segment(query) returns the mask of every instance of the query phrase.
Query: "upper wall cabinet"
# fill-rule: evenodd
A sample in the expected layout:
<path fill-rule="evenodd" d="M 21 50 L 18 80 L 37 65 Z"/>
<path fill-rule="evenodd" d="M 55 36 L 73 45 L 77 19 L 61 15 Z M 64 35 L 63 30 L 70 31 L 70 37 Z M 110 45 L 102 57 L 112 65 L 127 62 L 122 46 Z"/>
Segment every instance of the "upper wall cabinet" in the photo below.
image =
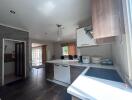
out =
<path fill-rule="evenodd" d="M 79 28 L 81 29 L 77 29 L 77 47 L 81 47 L 90 46 L 96 45 L 96 41 L 93 39 L 92 35 L 88 30 L 87 32 L 85 28 Z"/>
<path fill-rule="evenodd" d="M 123 12 L 122 4 L 122 0 L 92 0 L 92 17 L 93 31 L 93 35 L 95 39 L 110 37 L 119 35 L 120 34 L 125 33 L 124 25 Z"/>

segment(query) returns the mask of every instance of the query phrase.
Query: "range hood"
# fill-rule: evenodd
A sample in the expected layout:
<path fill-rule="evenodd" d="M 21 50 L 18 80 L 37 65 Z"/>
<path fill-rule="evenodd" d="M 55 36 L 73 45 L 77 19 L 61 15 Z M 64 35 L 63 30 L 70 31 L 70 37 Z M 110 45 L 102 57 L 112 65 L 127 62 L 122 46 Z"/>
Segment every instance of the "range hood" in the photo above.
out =
<path fill-rule="evenodd" d="M 90 25 L 91 26 L 84 27 L 84 30 L 85 32 L 87 36 L 88 34 L 88 38 L 89 36 L 92 40 L 93 39 L 92 30 L 92 26 Z"/>

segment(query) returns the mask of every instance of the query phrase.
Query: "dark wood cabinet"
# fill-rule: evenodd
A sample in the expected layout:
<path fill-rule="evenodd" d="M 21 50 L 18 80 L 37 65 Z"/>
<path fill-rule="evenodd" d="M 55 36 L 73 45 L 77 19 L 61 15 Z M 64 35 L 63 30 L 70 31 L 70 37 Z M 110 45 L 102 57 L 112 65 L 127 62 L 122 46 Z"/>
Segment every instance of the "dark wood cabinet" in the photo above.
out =
<path fill-rule="evenodd" d="M 46 79 L 52 79 L 50 80 L 54 79 L 54 64 L 50 63 L 46 63 L 45 68 L 45 73 Z"/>
<path fill-rule="evenodd" d="M 122 0 L 92 0 L 92 17 L 93 31 L 93 35 L 95 39 L 98 39 L 103 38 L 101 39 L 108 37 L 118 36 L 119 35 L 125 33 L 124 25 L 123 10 L 122 4 Z"/>
<path fill-rule="evenodd" d="M 85 69 L 85 67 L 81 67 L 80 65 L 80 67 L 76 66 L 70 66 L 70 73 L 71 83 L 82 73 Z"/>

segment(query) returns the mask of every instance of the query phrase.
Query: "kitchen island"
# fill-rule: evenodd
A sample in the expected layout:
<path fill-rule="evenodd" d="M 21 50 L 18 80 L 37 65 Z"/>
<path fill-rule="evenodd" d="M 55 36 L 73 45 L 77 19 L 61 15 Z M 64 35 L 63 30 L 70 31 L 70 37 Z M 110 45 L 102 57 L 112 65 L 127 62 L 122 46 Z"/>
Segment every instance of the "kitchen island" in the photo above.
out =
<path fill-rule="evenodd" d="M 108 67 L 108 65 L 94 64 L 91 63 L 87 64 L 81 63 L 77 60 L 62 60 L 58 59 L 58 60 L 47 61 L 46 63 L 58 64 L 65 65 L 74 66 L 79 67 L 83 67 L 87 68 L 92 67 L 102 68 L 111 69 L 115 69 L 115 67 L 110 65 Z"/>
<path fill-rule="evenodd" d="M 49 81 L 51 81 L 64 86 L 69 86 L 83 71 L 89 69 L 91 67 L 102 68 L 111 69 L 115 69 L 114 66 L 107 66 L 99 64 L 87 64 L 79 63 L 78 60 L 54 60 L 50 61 L 47 61 L 46 64 L 46 79 Z"/>
<path fill-rule="evenodd" d="M 110 100 L 131 100 L 132 96 L 132 90 L 130 87 L 126 86 L 126 84 L 122 82 L 118 82 L 109 80 L 96 77 L 87 76 L 86 74 L 90 69 L 91 68 L 97 68 L 104 69 L 115 70 L 116 72 L 116 68 L 114 66 L 110 66 L 98 64 L 86 64 L 80 63 L 76 60 L 54 60 L 50 61 L 47 61 L 46 64 L 46 77 L 48 81 L 51 81 L 58 84 L 68 87 L 67 90 L 68 93 L 72 95 L 72 100 Z M 62 78 L 62 82 L 61 80 Z"/>
<path fill-rule="evenodd" d="M 127 83 L 113 81 L 100 78 L 94 77 L 86 76 L 86 72 L 90 69 L 83 71 L 83 73 L 81 73 L 73 83 L 68 87 L 67 92 L 72 95 L 72 100 L 131 100 L 132 98 L 132 88 L 126 84 Z"/>
<path fill-rule="evenodd" d="M 98 64 L 86 64 L 80 63 L 76 60 L 53 60 L 51 61 L 47 61 L 46 64 L 46 77 L 48 81 L 51 81 L 60 85 L 62 85 L 68 87 L 67 90 L 68 93 L 72 95 L 72 100 L 110 100 L 131 100 L 132 96 L 132 89 L 125 84 L 125 83 L 108 80 L 95 77 L 87 76 L 86 74 L 89 69 L 90 71 L 90 68 L 97 68 L 104 69 L 115 70 L 116 72 L 116 68 L 114 66 L 110 66 Z"/>

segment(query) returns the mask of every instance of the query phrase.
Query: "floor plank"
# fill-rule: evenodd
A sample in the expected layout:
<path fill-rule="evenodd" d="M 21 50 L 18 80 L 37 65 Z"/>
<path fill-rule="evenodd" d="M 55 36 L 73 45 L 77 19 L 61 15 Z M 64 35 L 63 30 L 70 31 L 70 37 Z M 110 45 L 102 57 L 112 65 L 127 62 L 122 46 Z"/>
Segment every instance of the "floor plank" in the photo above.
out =
<path fill-rule="evenodd" d="M 38 69 L 33 68 L 31 72 L 30 77 L 24 80 L 17 81 L 13 83 L 8 84 L 5 86 L 0 88 L 0 98 L 2 98 L 2 100 L 71 100 L 71 96 L 66 92 L 66 88 L 62 86 L 60 86 L 56 84 L 46 81 L 44 75 L 45 72 L 44 68 Z"/>

